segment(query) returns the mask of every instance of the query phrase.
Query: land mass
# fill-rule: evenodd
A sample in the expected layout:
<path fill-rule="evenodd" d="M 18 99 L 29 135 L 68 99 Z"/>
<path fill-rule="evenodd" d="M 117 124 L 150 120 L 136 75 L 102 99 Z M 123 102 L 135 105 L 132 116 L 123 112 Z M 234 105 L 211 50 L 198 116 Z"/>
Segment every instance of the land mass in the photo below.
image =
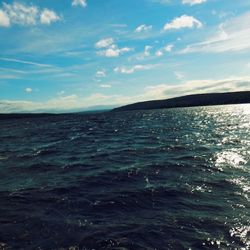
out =
<path fill-rule="evenodd" d="M 245 104 L 250 103 L 250 91 L 243 91 L 239 92 L 215 93 L 201 94 L 197 94 L 184 96 L 161 100 L 155 100 L 140 102 L 119 107 L 112 110 L 113 111 L 120 111 L 143 110 L 156 109 L 171 108 L 184 107 L 207 106 L 218 105 L 241 104 Z"/>

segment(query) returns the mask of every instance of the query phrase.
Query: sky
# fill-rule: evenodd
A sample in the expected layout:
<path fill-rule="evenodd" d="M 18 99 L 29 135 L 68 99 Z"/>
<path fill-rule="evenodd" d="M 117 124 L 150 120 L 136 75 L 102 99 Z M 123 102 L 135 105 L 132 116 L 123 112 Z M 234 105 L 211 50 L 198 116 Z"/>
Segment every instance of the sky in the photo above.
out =
<path fill-rule="evenodd" d="M 23 112 L 60 112 L 85 109 L 95 106 L 117 106 L 147 100 L 162 99 L 191 94 L 250 90 L 250 0 L 111 0 L 6 0 L 0 2 L 0 113 Z"/>

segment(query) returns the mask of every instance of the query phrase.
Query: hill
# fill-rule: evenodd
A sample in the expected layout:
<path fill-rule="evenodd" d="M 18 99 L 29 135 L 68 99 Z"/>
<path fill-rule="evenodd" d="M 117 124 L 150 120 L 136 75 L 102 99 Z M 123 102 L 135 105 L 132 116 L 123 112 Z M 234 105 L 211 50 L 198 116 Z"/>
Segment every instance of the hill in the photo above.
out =
<path fill-rule="evenodd" d="M 201 94 L 189 95 L 185 96 L 162 100 L 154 100 L 142 102 L 131 104 L 113 109 L 113 111 L 124 111 L 137 110 L 160 109 L 164 108 L 187 107 L 204 106 L 217 105 L 241 104 L 250 103 L 250 91 L 242 91 L 240 92 L 217 93 Z"/>

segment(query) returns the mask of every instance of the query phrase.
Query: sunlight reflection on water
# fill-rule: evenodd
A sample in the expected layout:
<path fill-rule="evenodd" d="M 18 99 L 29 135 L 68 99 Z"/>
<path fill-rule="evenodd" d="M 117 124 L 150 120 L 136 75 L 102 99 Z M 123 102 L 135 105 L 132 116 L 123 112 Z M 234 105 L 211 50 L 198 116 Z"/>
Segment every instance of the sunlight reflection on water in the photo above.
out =
<path fill-rule="evenodd" d="M 6 235 L 4 242 L 9 244 L 26 245 L 15 249 L 36 249 L 35 245 L 28 245 L 38 235 L 44 235 L 54 247 L 49 247 L 41 240 L 41 249 L 74 249 L 67 246 L 75 244 L 76 249 L 108 249 L 105 242 L 110 239 L 116 244 L 113 249 L 152 249 L 189 249 L 195 250 L 208 249 L 237 249 L 246 250 L 250 249 L 250 211 L 249 207 L 250 181 L 250 105 L 236 105 L 230 106 L 199 107 L 182 109 L 140 111 L 124 113 L 107 113 L 96 115 L 67 115 L 58 117 L 30 119 L 30 128 L 23 130 L 27 123 L 24 118 L 17 122 L 21 125 L 16 127 L 11 121 L 6 121 L 0 129 L 0 164 L 2 164 L 2 185 L 0 185 L 1 215 L 5 221 L 12 222 L 14 213 L 19 222 L 7 228 L 0 224 L 0 235 Z M 25 210 L 36 216 L 27 217 L 25 230 L 29 233 L 28 240 L 19 239 L 13 243 L 12 238 L 15 234 L 23 236 L 23 217 L 28 215 Z M 132 242 L 138 242 L 138 246 L 126 248 L 126 244 L 117 243 L 124 238 Z M 43 224 L 43 228 L 39 228 L 38 218 Z M 112 224 L 112 229 L 106 226 Z"/>

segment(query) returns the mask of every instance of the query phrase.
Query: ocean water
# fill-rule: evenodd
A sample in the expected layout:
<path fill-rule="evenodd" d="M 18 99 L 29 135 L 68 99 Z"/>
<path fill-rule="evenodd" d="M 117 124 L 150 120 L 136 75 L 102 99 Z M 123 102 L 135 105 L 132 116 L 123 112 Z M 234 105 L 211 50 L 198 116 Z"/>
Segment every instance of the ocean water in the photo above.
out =
<path fill-rule="evenodd" d="M 178 249 L 190 249 L 194 250 L 207 249 L 250 249 L 250 105 L 221 106 L 113 113 L 109 112 L 96 114 L 73 114 L 43 117 L 29 117 L 17 119 L 0 119 L 0 249 L 90 249 L 136 249 Z"/>

